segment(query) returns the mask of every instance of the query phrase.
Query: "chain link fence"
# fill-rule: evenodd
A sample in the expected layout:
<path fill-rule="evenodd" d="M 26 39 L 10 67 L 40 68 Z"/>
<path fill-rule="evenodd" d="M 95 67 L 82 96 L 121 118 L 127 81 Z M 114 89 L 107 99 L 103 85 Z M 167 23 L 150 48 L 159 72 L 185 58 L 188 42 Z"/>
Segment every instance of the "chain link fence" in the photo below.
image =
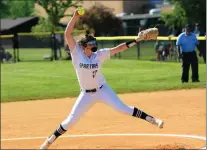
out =
<path fill-rule="evenodd" d="M 13 40 L 13 36 L 1 36 L 1 53 L 0 51 L 1 61 L 3 58 L 5 62 L 5 58 L 1 55 L 6 52 L 10 54 L 11 56 L 10 60 L 15 61 L 40 61 L 63 60 L 71 60 L 70 56 L 67 51 L 69 50 L 65 43 L 63 33 L 61 34 L 56 34 L 55 36 L 50 34 L 38 34 L 30 35 L 32 34 L 24 35 L 19 34 L 18 38 L 19 42 L 18 47 L 19 48 L 14 50 Z M 179 62 L 178 55 L 177 55 L 175 43 L 176 37 L 172 38 L 164 37 L 158 37 L 158 41 L 143 41 L 125 51 L 115 55 L 111 58 L 116 59 L 130 59 L 143 60 L 160 61 L 164 61 Z M 128 36 L 126 37 L 97 37 L 98 48 L 111 48 L 116 46 L 126 41 L 135 38 Z M 199 59 L 199 62 L 205 62 L 201 60 L 203 59 Z M 201 39 L 205 41 L 205 38 Z"/>

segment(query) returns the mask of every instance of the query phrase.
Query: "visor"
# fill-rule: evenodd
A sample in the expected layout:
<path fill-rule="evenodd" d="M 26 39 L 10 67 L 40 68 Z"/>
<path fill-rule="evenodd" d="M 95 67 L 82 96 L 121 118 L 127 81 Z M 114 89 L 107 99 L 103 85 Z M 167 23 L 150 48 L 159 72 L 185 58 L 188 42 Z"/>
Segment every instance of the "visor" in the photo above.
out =
<path fill-rule="evenodd" d="M 90 41 L 86 44 L 88 44 L 92 46 L 92 45 L 96 45 L 96 41 Z"/>

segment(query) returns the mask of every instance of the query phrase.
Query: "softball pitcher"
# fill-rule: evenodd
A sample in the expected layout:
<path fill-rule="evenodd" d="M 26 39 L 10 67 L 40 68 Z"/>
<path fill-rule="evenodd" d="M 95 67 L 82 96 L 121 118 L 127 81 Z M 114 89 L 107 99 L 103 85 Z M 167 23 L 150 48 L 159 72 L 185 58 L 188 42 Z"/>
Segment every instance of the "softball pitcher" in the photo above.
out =
<path fill-rule="evenodd" d="M 80 94 L 76 102 L 67 118 L 60 124 L 51 136 L 49 136 L 41 146 L 40 149 L 47 149 L 57 138 L 63 134 L 75 124 L 80 118 L 83 114 L 91 108 L 94 103 L 98 102 L 102 102 L 113 108 L 120 113 L 142 119 L 161 128 L 163 127 L 163 121 L 153 117 L 150 115 L 135 107 L 130 107 L 126 105 L 121 101 L 113 90 L 107 85 L 106 81 L 101 72 L 101 68 L 104 61 L 108 60 L 113 55 L 117 53 L 122 52 L 126 50 L 130 47 L 134 45 L 138 42 L 144 39 L 152 39 L 157 37 L 158 33 L 157 29 L 155 28 L 141 32 L 140 32 L 135 40 L 129 41 L 121 44 L 113 48 L 109 49 L 110 48 L 101 49 L 97 51 L 97 45 L 96 38 L 88 34 L 83 37 L 77 44 L 71 34 L 74 27 L 75 23 L 78 19 L 80 15 L 78 13 L 76 9 L 72 18 L 68 24 L 65 31 L 65 36 L 67 43 L 70 48 L 71 58 L 72 56 L 72 62 L 77 75 L 78 80 L 81 90 Z"/>

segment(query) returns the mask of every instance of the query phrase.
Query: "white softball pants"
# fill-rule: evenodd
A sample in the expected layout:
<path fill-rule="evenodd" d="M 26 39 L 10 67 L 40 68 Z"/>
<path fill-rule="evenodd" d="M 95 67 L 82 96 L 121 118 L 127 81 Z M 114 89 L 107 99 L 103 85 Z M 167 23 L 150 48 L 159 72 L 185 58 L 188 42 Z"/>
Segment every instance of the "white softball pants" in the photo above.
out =
<path fill-rule="evenodd" d="M 130 107 L 126 105 L 121 101 L 113 90 L 106 84 L 104 86 L 96 92 L 95 93 L 91 93 L 81 92 L 70 113 L 68 117 L 61 123 L 62 127 L 66 130 L 70 129 L 83 115 L 86 112 L 92 107 L 92 105 L 96 103 L 97 102 L 101 102 L 106 104 L 110 106 L 117 111 L 126 115 L 128 115 L 132 116 L 134 109 L 134 107 Z"/>

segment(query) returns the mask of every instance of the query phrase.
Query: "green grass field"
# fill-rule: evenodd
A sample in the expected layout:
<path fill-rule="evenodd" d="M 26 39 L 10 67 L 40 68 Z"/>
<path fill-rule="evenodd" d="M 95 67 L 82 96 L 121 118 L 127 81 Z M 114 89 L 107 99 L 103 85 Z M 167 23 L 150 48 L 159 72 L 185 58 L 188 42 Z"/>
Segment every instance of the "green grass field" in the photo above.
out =
<path fill-rule="evenodd" d="M 50 98 L 69 97 L 78 96 L 80 90 L 73 66 L 72 67 L 71 61 L 37 61 L 35 62 L 31 62 L 9 63 L 1 64 L 1 98 L 2 102 L 26 100 L 30 100 Z M 192 83 L 182 84 L 180 81 L 181 67 L 181 63 L 160 62 L 117 59 L 112 59 L 105 63 L 102 70 L 103 74 L 104 74 L 109 85 L 118 93 L 136 92 L 147 91 L 166 90 L 188 88 L 206 88 L 206 64 L 199 64 L 199 72 L 201 83 Z"/>

